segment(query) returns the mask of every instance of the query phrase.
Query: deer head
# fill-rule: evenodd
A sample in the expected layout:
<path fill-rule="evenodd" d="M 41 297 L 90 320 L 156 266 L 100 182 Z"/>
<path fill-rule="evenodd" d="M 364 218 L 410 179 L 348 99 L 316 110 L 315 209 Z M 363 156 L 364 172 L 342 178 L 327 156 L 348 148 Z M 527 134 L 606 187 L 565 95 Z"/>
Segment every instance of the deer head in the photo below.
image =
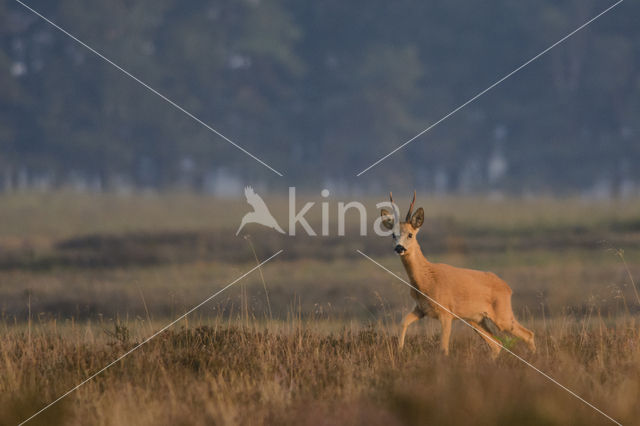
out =
<path fill-rule="evenodd" d="M 381 212 L 382 218 L 382 225 L 386 228 L 393 231 L 392 235 L 395 252 L 401 255 L 405 255 L 409 253 L 418 246 L 416 238 L 418 232 L 424 221 L 424 210 L 420 207 L 413 214 L 413 208 L 415 203 L 416 193 L 414 190 L 413 198 L 406 216 L 405 221 L 400 222 L 395 207 L 393 210 L 393 215 L 383 208 Z M 390 191 L 390 201 L 393 204 L 392 194 Z"/>

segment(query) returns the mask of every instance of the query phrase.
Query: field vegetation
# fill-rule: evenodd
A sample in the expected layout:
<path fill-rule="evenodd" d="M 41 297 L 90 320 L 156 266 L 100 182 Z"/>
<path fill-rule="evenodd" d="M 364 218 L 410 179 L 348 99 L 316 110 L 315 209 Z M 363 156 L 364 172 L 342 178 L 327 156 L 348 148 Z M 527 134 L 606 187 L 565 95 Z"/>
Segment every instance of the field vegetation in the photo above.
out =
<path fill-rule="evenodd" d="M 401 276 L 405 274 L 387 239 L 373 235 L 358 237 L 356 215 L 350 216 L 347 237 L 289 237 L 249 226 L 248 235 L 234 236 L 240 217 L 250 208 L 241 200 L 222 200 L 189 194 L 141 195 L 135 196 L 29 193 L 2 196 L 0 209 L 0 424 L 17 424 L 176 318 L 281 248 L 284 253 L 141 348 L 33 420 L 34 424 L 413 424 L 607 424 L 609 420 L 506 353 L 494 363 L 480 338 L 460 324 L 454 327 L 451 358 L 438 354 L 438 328 L 432 320 L 423 320 L 410 331 L 405 352 L 396 349 L 399 318 L 413 306 L 405 285 L 354 252 L 359 248 Z M 522 323 L 536 332 L 538 352 L 531 355 L 523 344 L 504 335 L 503 344 L 623 424 L 634 424 L 640 416 L 640 299 L 634 279 L 640 275 L 640 201 L 599 202 L 576 199 L 532 199 L 422 198 L 428 219 L 418 239 L 430 260 L 495 271 L 514 288 L 514 310 Z M 287 223 L 285 199 L 266 200 L 281 225 Z M 320 230 L 319 208 L 308 216 L 313 226 Z M 370 222 L 377 216 L 374 199 L 367 202 Z"/>

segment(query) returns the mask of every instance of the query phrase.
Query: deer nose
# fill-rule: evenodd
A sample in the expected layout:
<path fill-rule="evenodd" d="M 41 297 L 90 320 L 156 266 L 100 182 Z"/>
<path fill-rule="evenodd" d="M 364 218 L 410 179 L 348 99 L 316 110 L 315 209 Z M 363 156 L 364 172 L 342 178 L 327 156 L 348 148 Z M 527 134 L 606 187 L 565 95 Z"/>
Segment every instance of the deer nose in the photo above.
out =
<path fill-rule="evenodd" d="M 407 250 L 401 245 L 396 245 L 395 249 L 394 249 L 396 253 L 401 254 Z"/>

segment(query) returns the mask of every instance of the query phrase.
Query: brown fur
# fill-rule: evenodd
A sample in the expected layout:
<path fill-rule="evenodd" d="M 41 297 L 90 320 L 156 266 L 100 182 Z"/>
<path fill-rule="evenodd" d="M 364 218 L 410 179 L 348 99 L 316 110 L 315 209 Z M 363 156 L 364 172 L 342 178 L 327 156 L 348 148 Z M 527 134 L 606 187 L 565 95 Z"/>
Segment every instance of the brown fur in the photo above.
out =
<path fill-rule="evenodd" d="M 488 318 L 500 331 L 507 332 L 524 340 L 533 352 L 535 351 L 534 334 L 518 323 L 513 313 L 511 303 L 512 290 L 503 280 L 493 273 L 455 267 L 445 264 L 429 262 L 423 254 L 416 237 L 423 220 L 423 210 L 421 207 L 411 218 L 395 227 L 390 215 L 386 210 L 382 210 L 383 224 L 389 229 L 395 229 L 394 245 L 403 247 L 405 251 L 400 254 L 403 263 L 412 285 L 411 295 L 417 306 L 403 319 L 399 347 L 403 347 L 407 328 L 410 324 L 426 315 L 440 320 L 442 328 L 441 346 L 444 353 L 448 354 L 452 321 L 458 316 L 474 327 L 491 348 L 493 357 L 499 354 L 502 346 L 490 329 Z M 420 292 L 439 303 L 441 307 L 424 297 Z"/>

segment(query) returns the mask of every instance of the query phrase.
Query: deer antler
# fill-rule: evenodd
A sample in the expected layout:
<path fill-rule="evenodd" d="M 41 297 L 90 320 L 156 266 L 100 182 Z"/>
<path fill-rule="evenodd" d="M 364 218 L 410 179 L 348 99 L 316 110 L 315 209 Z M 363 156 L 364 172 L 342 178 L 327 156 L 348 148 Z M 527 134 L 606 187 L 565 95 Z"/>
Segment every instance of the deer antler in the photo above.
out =
<path fill-rule="evenodd" d="M 397 226 L 398 226 L 399 222 L 399 213 L 398 209 L 393 200 L 392 196 L 392 192 L 390 191 L 389 195 L 391 204 L 392 212 L 394 219 L 394 225 Z"/>
<path fill-rule="evenodd" d="M 406 219 L 405 219 L 407 222 L 410 221 L 413 209 L 415 202 L 416 196 L 416 192 L 414 189 L 413 199 L 410 205 L 409 209 L 407 213 Z"/>

